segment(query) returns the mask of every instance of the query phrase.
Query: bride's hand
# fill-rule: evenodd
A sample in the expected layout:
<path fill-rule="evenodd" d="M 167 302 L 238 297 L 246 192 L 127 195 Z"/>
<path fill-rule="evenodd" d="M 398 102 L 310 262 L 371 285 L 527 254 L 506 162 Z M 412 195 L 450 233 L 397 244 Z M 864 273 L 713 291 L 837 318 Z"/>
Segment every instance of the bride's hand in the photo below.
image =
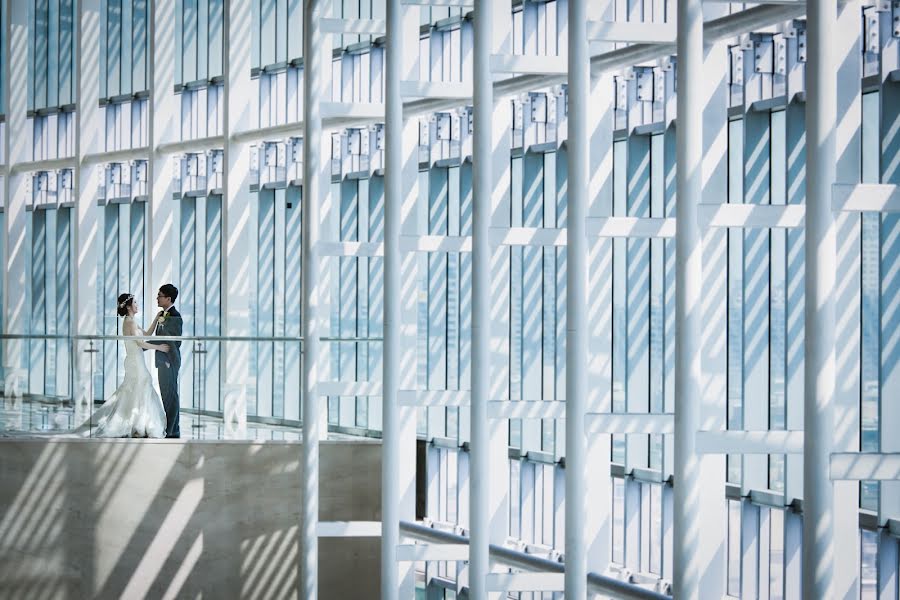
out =
<path fill-rule="evenodd" d="M 156 346 L 156 350 L 161 351 L 167 353 L 170 351 L 170 346 L 167 344 L 160 344 Z"/>

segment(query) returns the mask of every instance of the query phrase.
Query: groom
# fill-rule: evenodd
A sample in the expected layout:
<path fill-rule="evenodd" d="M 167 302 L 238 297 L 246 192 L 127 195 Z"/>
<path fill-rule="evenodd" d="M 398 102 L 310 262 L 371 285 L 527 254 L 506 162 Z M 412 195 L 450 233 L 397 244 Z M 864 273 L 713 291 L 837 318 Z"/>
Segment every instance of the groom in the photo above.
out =
<path fill-rule="evenodd" d="M 181 364 L 180 341 L 165 341 L 169 348 L 168 352 L 156 350 L 155 364 L 157 368 L 159 386 L 167 421 L 166 432 L 166 438 L 180 438 L 180 422 L 178 388 L 178 375 Z M 178 295 L 178 289 L 173 285 L 167 283 L 159 288 L 157 296 L 157 304 L 162 309 L 157 315 L 156 335 L 169 337 L 182 335 L 183 323 L 181 315 L 174 307 L 174 303 Z"/>

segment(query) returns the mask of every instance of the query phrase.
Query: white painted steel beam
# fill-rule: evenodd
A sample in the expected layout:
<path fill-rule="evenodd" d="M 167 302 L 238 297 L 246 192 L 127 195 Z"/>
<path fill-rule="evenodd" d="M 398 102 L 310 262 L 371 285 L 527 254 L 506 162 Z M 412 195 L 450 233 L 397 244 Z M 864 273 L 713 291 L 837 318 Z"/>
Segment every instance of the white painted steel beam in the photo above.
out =
<path fill-rule="evenodd" d="M 319 523 L 318 532 L 318 538 L 375 537 L 379 537 L 382 533 L 382 523 L 378 521 L 334 521 L 328 522 L 324 521 Z"/>
<path fill-rule="evenodd" d="M 731 227 L 750 229 L 792 228 L 803 227 L 806 209 L 804 205 L 720 204 L 711 204 L 700 204 L 698 208 L 698 218 L 703 228 L 716 227 L 726 228 Z"/>
<path fill-rule="evenodd" d="M 403 235 L 400 239 L 400 250 L 404 252 L 471 252 L 472 248 L 472 241 L 471 236 L 457 236 L 423 235 L 416 236 L 410 235 Z"/>
<path fill-rule="evenodd" d="M 638 413 L 586 413 L 585 433 L 591 435 L 603 433 L 618 434 L 671 434 L 675 432 L 674 415 L 666 413 L 660 414 Z"/>
<path fill-rule="evenodd" d="M 444 98 L 462 100 L 469 100 L 472 96 L 472 83 L 468 82 L 414 81 L 403 81 L 401 84 L 401 96 L 405 98 Z"/>
<path fill-rule="evenodd" d="M 552 246 L 563 247 L 567 245 L 567 230 L 562 228 L 519 227 L 511 227 L 507 228 L 492 228 L 489 232 L 491 246 L 495 247 L 502 246 Z"/>
<path fill-rule="evenodd" d="M 400 405 L 421 407 L 428 406 L 470 406 L 471 393 L 466 390 L 400 390 L 398 393 L 398 401 Z"/>
<path fill-rule="evenodd" d="M 373 397 L 382 395 L 382 382 L 372 381 L 324 381 L 318 383 L 317 390 L 318 396 L 366 396 Z"/>
<path fill-rule="evenodd" d="M 321 115 L 322 119 L 352 119 L 375 120 L 383 120 L 385 117 L 385 105 L 381 103 L 375 103 L 355 102 L 351 103 L 326 101 L 321 103 Z"/>
<path fill-rule="evenodd" d="M 803 454 L 804 431 L 785 431 L 765 430 L 759 431 L 729 430 L 715 431 L 701 430 L 696 433 L 696 444 L 698 452 L 704 454 Z"/>
<path fill-rule="evenodd" d="M 893 184 L 839 184 L 832 185 L 832 209 L 836 212 L 900 212 L 900 186 Z"/>
<path fill-rule="evenodd" d="M 830 458 L 830 477 L 831 481 L 842 480 L 861 481 L 865 480 L 882 481 L 900 481 L 900 453 L 833 453 Z"/>
<path fill-rule="evenodd" d="M 450 561 L 454 562 L 463 561 L 467 561 L 469 557 L 469 549 L 468 544 L 402 544 L 397 547 L 397 560 L 404 562 L 435 561 Z"/>
<path fill-rule="evenodd" d="M 441 7 L 469 7 L 474 6 L 474 0 L 401 0 L 402 5 L 430 6 Z"/>
<path fill-rule="evenodd" d="M 659 23 L 655 22 L 639 22 L 605 21 L 589 20 L 587 24 L 587 36 L 589 40 L 594 41 L 658 44 L 665 43 L 675 43 L 676 35 L 676 26 L 674 22 Z"/>
<path fill-rule="evenodd" d="M 560 592 L 565 590 L 565 575 L 560 573 L 520 572 L 518 573 L 493 573 L 487 576 L 486 591 L 495 592 L 520 592 L 531 591 Z"/>
<path fill-rule="evenodd" d="M 542 75 L 548 74 L 563 75 L 567 73 L 567 64 L 565 56 L 539 55 L 495 54 L 490 57 L 491 69 L 493 73 L 508 73 Z"/>
<path fill-rule="evenodd" d="M 586 234 L 590 237 L 613 238 L 674 238 L 676 233 L 676 220 L 672 218 L 607 217 L 588 217 L 586 224 Z"/>
<path fill-rule="evenodd" d="M 379 36 L 384 35 L 386 31 L 386 27 L 385 20 L 381 19 L 334 18 L 322 18 L 320 25 L 321 29 L 324 33 L 333 34 L 367 34 Z"/>
<path fill-rule="evenodd" d="M 349 242 L 327 241 L 320 241 L 318 247 L 320 257 L 369 257 L 384 256 L 384 251 L 383 242 Z"/>
<path fill-rule="evenodd" d="M 516 418 L 527 419 L 566 418 L 566 401 L 560 401 L 528 400 L 516 401 L 495 401 L 488 402 L 488 417 L 496 419 L 511 419 Z"/>

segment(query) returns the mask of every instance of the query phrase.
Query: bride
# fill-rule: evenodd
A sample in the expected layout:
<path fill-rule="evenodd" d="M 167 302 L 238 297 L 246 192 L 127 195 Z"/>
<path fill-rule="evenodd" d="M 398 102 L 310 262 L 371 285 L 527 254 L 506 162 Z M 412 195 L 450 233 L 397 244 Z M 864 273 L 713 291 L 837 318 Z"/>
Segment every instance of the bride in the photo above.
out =
<path fill-rule="evenodd" d="M 142 349 L 168 352 L 168 344 L 153 345 L 141 340 L 125 340 L 126 357 L 124 363 L 124 379 L 121 384 L 105 402 L 102 407 L 95 411 L 88 422 L 79 427 L 76 432 L 97 437 L 142 437 L 161 438 L 165 436 L 166 416 L 160 397 L 152 385 L 150 374 L 143 357 Z M 117 313 L 122 318 L 122 333 L 126 336 L 151 336 L 155 326 L 155 321 L 145 332 L 139 328 L 134 318 L 139 308 L 134 296 L 126 293 L 118 297 Z"/>

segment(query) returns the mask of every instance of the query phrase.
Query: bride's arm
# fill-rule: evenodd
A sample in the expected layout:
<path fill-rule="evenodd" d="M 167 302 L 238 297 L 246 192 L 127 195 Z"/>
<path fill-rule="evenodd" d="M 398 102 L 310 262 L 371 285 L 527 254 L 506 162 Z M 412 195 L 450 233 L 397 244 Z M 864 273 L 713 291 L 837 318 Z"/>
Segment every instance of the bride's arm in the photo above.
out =
<path fill-rule="evenodd" d="M 143 335 L 147 336 L 151 336 L 155 334 L 159 318 L 163 311 L 159 311 L 153 319 L 147 329 L 143 331 Z"/>
<path fill-rule="evenodd" d="M 151 344 L 141 340 L 134 340 L 139 347 L 150 350 L 156 350 L 164 352 L 168 352 L 168 344 Z M 127 336 L 136 336 L 142 333 L 135 323 L 126 322 L 123 328 L 123 333 Z M 144 335 L 149 335 L 148 333 L 144 333 Z"/>

